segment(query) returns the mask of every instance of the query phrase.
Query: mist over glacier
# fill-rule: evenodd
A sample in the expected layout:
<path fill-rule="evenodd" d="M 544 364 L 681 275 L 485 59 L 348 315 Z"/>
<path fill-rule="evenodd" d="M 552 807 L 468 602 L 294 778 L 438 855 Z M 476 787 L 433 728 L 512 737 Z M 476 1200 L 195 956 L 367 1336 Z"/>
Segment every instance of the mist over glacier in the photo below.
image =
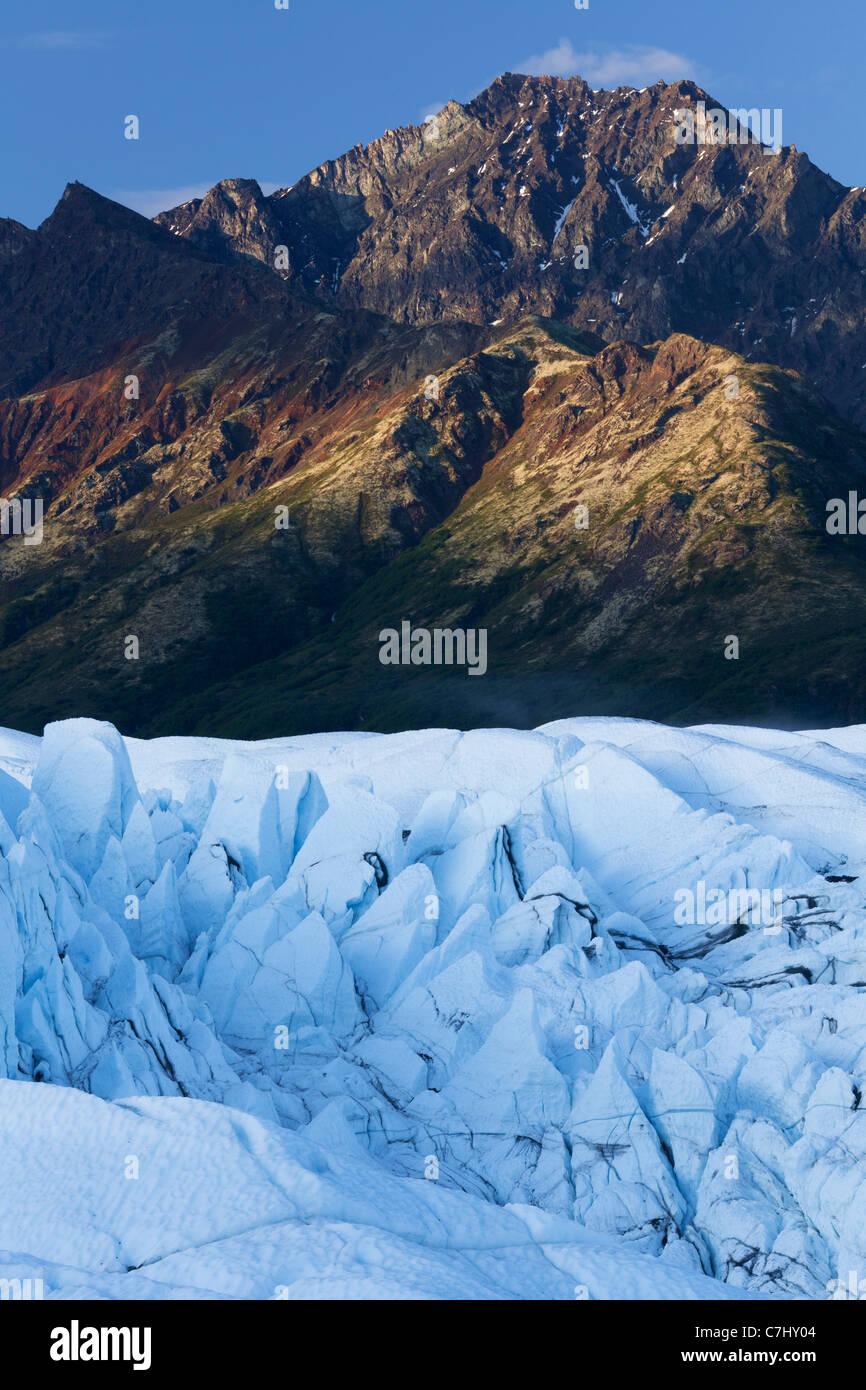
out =
<path fill-rule="evenodd" d="M 83 719 L 48 725 L 42 738 L 0 731 L 0 1186 L 0 1279 L 42 1279 L 47 1298 L 844 1298 L 852 1271 L 866 1273 L 866 1121 L 863 1104 L 866 969 L 866 727 L 798 733 L 721 726 L 683 729 L 625 719 L 573 718 L 531 732 L 426 730 L 394 735 L 326 734 L 245 744 L 203 738 L 123 739 L 111 725 Z"/>

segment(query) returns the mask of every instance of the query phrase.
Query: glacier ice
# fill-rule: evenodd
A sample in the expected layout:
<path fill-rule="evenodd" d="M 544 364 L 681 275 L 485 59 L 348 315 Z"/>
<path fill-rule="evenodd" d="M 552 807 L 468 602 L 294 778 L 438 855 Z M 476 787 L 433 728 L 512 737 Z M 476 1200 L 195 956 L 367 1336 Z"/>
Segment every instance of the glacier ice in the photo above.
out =
<path fill-rule="evenodd" d="M 137 741 L 91 719 L 50 724 L 41 739 L 0 730 L 0 1278 L 40 1277 L 50 1298 L 826 1298 L 866 1273 L 866 876 L 866 728 L 792 733 L 721 726 L 679 729 L 627 719 L 573 718 L 531 732 L 426 730 L 397 735 L 329 734 L 248 744 L 178 738 Z M 683 922 L 676 905 L 684 900 L 700 906 Z"/>

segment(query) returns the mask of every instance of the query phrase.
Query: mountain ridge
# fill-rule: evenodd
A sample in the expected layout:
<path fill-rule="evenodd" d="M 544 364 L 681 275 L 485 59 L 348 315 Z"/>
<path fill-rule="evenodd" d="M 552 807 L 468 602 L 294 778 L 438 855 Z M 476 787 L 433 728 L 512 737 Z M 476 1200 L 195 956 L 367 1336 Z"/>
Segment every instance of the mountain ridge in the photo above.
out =
<path fill-rule="evenodd" d="M 693 81 L 596 92 L 580 78 L 535 78 L 507 73 L 464 107 L 452 102 L 427 127 L 405 126 L 322 164 L 291 187 L 254 198 L 241 233 L 221 204 L 233 200 L 233 180 L 223 181 L 201 201 L 158 215 L 159 225 L 173 225 L 182 237 L 227 255 L 240 245 L 246 254 L 273 266 L 275 246 L 286 247 L 285 278 L 339 305 L 372 308 L 399 320 L 425 324 L 443 316 L 487 324 L 535 312 L 597 333 L 608 342 L 620 337 L 646 342 L 679 331 L 721 342 L 747 356 L 793 367 L 814 381 L 842 413 L 864 422 L 859 364 L 865 360 L 866 192 L 838 183 L 790 145 L 771 156 L 738 125 L 733 129 L 746 144 L 676 144 L 674 111 L 700 102 L 725 110 Z M 575 249 L 587 246 L 590 266 L 576 270 Z M 250 220 L 262 224 L 262 236 L 251 235 Z"/>
<path fill-rule="evenodd" d="M 6 498 L 40 497 L 45 508 L 42 544 L 0 536 L 0 694 L 8 721 L 28 730 L 62 714 L 107 717 L 131 733 L 216 732 L 247 737 L 318 726 L 392 729 L 440 722 L 443 703 L 452 723 L 536 725 L 575 707 L 676 721 L 771 717 L 780 726 L 866 718 L 866 679 L 855 636 L 866 617 L 866 572 L 856 538 L 827 536 L 826 500 L 866 486 L 866 445 L 848 389 L 866 314 L 853 304 L 834 336 L 830 317 L 802 337 L 785 326 L 773 341 L 795 347 L 757 362 L 742 332 L 709 333 L 719 276 L 757 277 L 771 307 L 784 279 L 814 273 L 802 231 L 819 227 L 838 294 L 856 261 L 830 263 L 831 228 L 860 248 L 859 200 L 789 148 L 772 157 L 753 144 L 697 149 L 670 143 L 672 104 L 699 96 L 694 83 L 603 93 L 579 81 L 507 76 L 467 105 L 449 104 L 436 134 L 412 126 L 331 162 L 325 175 L 266 198 L 254 180 L 227 180 L 189 210 L 148 219 L 74 182 L 38 230 L 0 223 L 0 485 Z M 378 662 L 377 631 L 407 621 L 490 629 L 490 671 L 482 683 L 455 671 L 389 671 Z M 570 258 L 590 216 L 606 255 L 572 304 Z M 605 280 L 648 254 L 662 267 L 633 303 L 619 303 Z M 479 130 L 491 146 L 509 197 L 473 182 Z M 483 259 L 495 233 L 507 238 L 526 280 Z M 704 268 L 684 301 L 678 251 L 686 237 L 685 267 L 703 238 Z M 276 274 L 259 254 L 275 235 L 288 236 L 290 269 Z M 423 287 L 431 276 L 452 311 L 427 321 Z M 556 292 L 536 256 L 563 239 Z M 355 246 L 342 277 L 323 277 L 328 255 Z M 755 191 L 743 196 L 732 182 L 751 159 Z M 723 641 L 733 632 L 743 644 L 742 659 L 726 661 Z M 580 505 L 591 515 L 585 536 L 570 519 Z M 678 303 L 700 332 L 671 324 Z M 574 197 L 568 209 L 557 201 L 566 179 Z M 128 661 L 123 644 L 132 635 L 141 651 Z"/>

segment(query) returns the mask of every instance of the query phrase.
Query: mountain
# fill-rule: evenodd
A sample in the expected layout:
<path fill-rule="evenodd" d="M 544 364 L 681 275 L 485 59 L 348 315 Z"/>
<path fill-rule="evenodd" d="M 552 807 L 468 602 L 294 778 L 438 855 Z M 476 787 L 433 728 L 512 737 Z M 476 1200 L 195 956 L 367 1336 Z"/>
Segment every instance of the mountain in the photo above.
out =
<path fill-rule="evenodd" d="M 827 500 L 866 490 L 866 443 L 848 387 L 864 318 L 851 289 L 845 328 L 816 315 L 750 346 L 723 306 L 748 286 L 754 312 L 769 315 L 772 295 L 827 266 L 829 315 L 856 268 L 860 201 L 790 150 L 769 156 L 756 144 L 695 149 L 672 141 L 672 111 L 700 95 L 690 84 L 603 94 L 581 82 L 505 76 L 468 107 L 448 106 L 434 129 L 393 132 L 267 199 L 251 180 L 222 183 L 204 199 L 150 221 L 74 183 L 38 230 L 0 223 L 0 484 L 5 499 L 44 499 L 43 540 L 0 537 L 0 698 L 6 722 L 34 731 L 56 716 L 99 715 L 136 734 L 194 732 L 246 737 L 329 728 L 397 729 L 432 723 L 531 725 L 580 708 L 676 721 L 741 717 L 791 726 L 866 719 L 866 679 L 857 636 L 866 618 L 866 563 L 859 537 L 826 533 Z M 380 634 L 403 625 L 487 631 L 485 679 L 459 668 L 382 665 Z M 589 245 L 590 270 L 573 267 L 578 245 Z M 274 246 L 287 247 L 286 271 L 272 269 Z M 486 151 L 499 192 L 479 172 Z M 492 273 L 486 245 L 508 264 Z M 845 226 L 847 254 L 830 255 Z M 834 377 L 831 338 L 845 362 Z"/>
<path fill-rule="evenodd" d="M 202 199 L 159 215 L 157 222 L 212 253 L 253 257 L 275 267 L 277 246 L 286 247 L 288 281 L 344 306 L 373 308 L 401 322 L 420 324 L 463 318 L 482 325 L 531 313 L 562 320 L 612 341 L 650 342 L 678 331 L 714 341 L 751 359 L 793 368 L 814 382 L 842 414 L 865 422 L 862 370 L 866 357 L 866 190 L 845 188 L 788 145 L 774 155 L 735 122 L 736 143 L 677 143 L 677 112 L 720 109 L 720 104 L 691 81 L 597 92 L 581 79 L 504 75 L 467 106 L 451 102 L 431 124 L 397 130 L 322 165 L 290 188 L 265 197 L 253 181 L 227 180 Z M 578 247 L 588 248 L 588 268 L 575 268 Z"/>

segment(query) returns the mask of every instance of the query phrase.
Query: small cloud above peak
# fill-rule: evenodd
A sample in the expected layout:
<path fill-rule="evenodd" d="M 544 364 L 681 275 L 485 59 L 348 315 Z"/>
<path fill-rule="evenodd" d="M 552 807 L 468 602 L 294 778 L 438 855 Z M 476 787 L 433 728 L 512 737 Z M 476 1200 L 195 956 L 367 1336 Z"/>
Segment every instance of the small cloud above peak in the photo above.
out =
<path fill-rule="evenodd" d="M 119 190 L 112 193 L 111 197 L 116 201 L 148 217 L 153 217 L 158 213 L 204 197 L 213 185 L 212 183 L 201 183 L 165 189 Z"/>
<path fill-rule="evenodd" d="M 48 30 L 16 36 L 6 36 L 0 40 L 3 46 L 46 52 L 80 51 L 104 48 L 111 40 L 111 35 L 105 32 L 94 31 Z"/>
<path fill-rule="evenodd" d="M 640 86 L 650 85 L 659 79 L 673 81 L 694 73 L 696 66 L 693 61 L 684 55 L 661 48 L 634 45 L 626 48 L 603 51 L 576 50 L 569 39 L 561 39 L 558 45 L 540 54 L 533 55 L 519 65 L 518 71 L 530 75 L 579 76 L 596 88 L 614 88 L 621 85 Z"/>
<path fill-rule="evenodd" d="M 150 218 L 163 211 L 167 211 L 197 199 L 203 199 L 210 190 L 215 187 L 215 181 L 162 189 L 124 190 L 115 191 L 110 195 L 113 200 Z M 272 181 L 256 180 L 263 194 L 268 196 L 277 190 L 278 185 Z"/>
<path fill-rule="evenodd" d="M 447 104 L 446 102 L 439 102 L 426 105 L 421 111 L 421 124 L 425 124 L 430 121 L 437 115 L 442 112 Z"/>

